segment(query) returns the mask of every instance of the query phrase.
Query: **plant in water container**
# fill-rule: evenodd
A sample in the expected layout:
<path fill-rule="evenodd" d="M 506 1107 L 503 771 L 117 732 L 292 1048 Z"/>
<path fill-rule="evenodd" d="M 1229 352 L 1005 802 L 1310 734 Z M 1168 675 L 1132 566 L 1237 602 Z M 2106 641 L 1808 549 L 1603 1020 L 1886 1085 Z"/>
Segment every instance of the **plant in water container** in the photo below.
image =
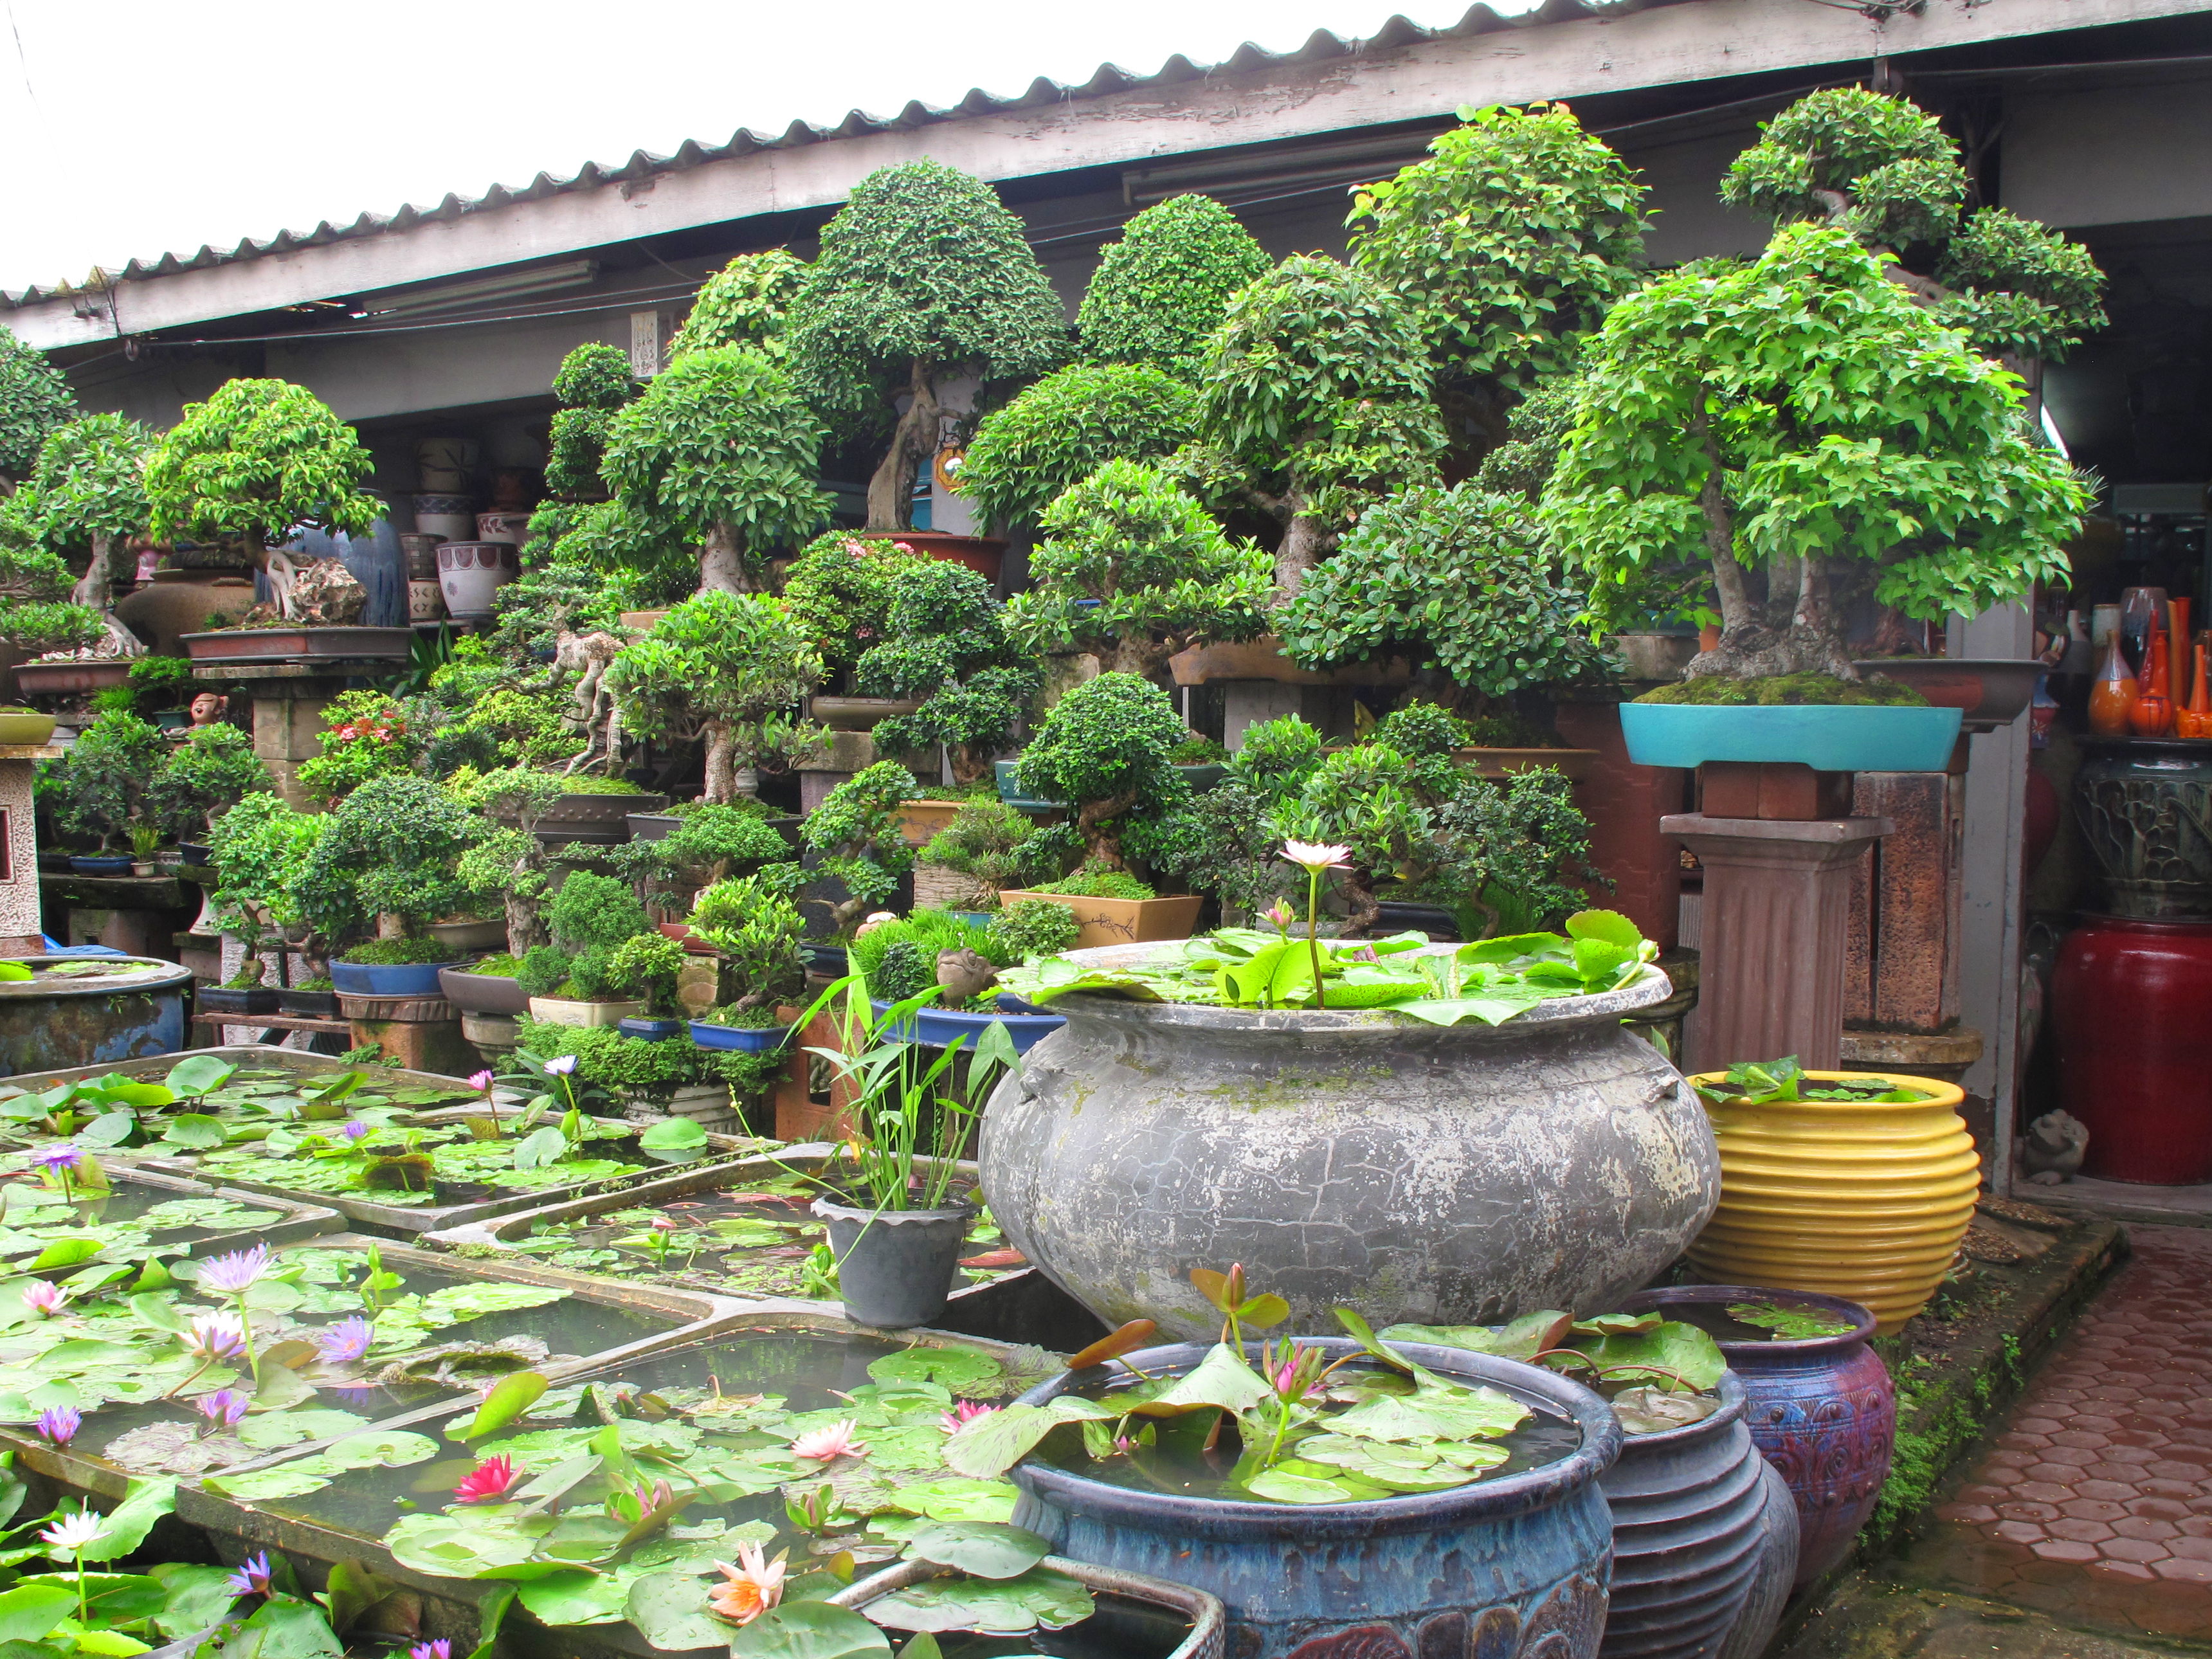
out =
<path fill-rule="evenodd" d="M 830 987 L 806 1013 L 833 1008 L 842 1029 L 836 1045 L 814 1048 L 852 1091 L 851 1132 L 840 1151 L 850 1169 L 832 1159 L 817 1177 L 828 1190 L 812 1209 L 826 1224 L 847 1316 L 863 1324 L 895 1329 L 923 1325 L 942 1310 L 951 1293 L 960 1249 L 975 1212 L 969 1179 L 961 1167 L 981 1101 L 1001 1073 L 1020 1069 L 1012 1040 L 999 1023 L 986 1027 L 970 1048 L 963 1036 L 936 1050 L 902 1040 L 896 1033 L 935 994 L 908 999 L 878 1014 L 870 1007 L 866 976 L 854 974 Z"/>

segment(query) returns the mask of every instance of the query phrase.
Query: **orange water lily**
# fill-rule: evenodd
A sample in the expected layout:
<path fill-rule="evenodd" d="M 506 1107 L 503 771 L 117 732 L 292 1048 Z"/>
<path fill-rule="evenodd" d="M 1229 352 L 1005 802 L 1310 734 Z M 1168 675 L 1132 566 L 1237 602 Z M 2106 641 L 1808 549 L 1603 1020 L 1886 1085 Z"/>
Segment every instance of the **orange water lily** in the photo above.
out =
<path fill-rule="evenodd" d="M 711 1613 L 742 1626 L 750 1622 L 781 1601 L 786 1570 L 782 1554 L 772 1562 L 765 1560 L 760 1545 L 749 1543 L 740 1546 L 738 1565 L 718 1562 L 714 1565 L 726 1576 L 724 1583 L 710 1587 L 708 1606 Z"/>

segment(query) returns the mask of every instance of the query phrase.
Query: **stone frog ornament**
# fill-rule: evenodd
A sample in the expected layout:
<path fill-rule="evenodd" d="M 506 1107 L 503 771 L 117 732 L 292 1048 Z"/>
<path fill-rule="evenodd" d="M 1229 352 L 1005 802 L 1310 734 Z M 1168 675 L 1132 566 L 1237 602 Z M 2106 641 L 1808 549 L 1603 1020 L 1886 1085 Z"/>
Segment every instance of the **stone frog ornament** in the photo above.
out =
<path fill-rule="evenodd" d="M 2027 1181 L 2047 1186 L 2069 1182 L 2081 1167 L 2089 1136 L 2086 1126 L 2062 1109 L 2051 1112 L 2031 1121 L 2019 1144 L 2019 1164 Z"/>

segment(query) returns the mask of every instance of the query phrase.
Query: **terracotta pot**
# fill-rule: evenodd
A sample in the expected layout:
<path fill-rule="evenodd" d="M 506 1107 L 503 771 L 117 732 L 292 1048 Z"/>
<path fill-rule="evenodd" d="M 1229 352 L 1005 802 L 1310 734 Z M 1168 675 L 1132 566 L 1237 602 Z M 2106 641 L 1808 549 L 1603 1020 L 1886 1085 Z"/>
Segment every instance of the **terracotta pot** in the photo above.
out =
<path fill-rule="evenodd" d="M 937 800 L 923 799 L 902 801 L 898 822 L 902 835 L 909 846 L 918 848 L 927 844 L 939 832 L 949 825 L 963 803 L 955 800 Z"/>
<path fill-rule="evenodd" d="M 2191 1185 L 2212 1180 L 2212 920 L 2154 920 L 2092 915 L 2066 938 L 2053 972 L 2049 1002 L 2057 1043 L 2061 1104 L 2090 1130 L 2082 1173 L 2099 1178 L 2154 1185 Z"/>
<path fill-rule="evenodd" d="M 493 611 L 492 599 L 497 588 L 520 575 L 519 551 L 512 543 L 454 541 L 441 543 L 437 550 L 440 579 L 448 611 L 456 617 L 488 616 Z"/>
<path fill-rule="evenodd" d="M 1403 685 L 1411 680 L 1411 667 L 1404 658 L 1393 658 L 1384 662 L 1354 664 L 1322 672 L 1302 668 L 1284 653 L 1278 636 L 1265 635 L 1249 641 L 1191 647 L 1170 659 L 1170 669 L 1177 685 L 1196 685 L 1228 681 L 1263 681 L 1294 684 L 1356 686 Z"/>
<path fill-rule="evenodd" d="M 902 544 L 921 556 L 960 564 L 995 582 L 1000 574 L 1006 542 L 1002 539 L 927 531 L 879 532 L 865 531 L 855 533 L 863 540 L 889 540 Z"/>
<path fill-rule="evenodd" d="M 235 619 L 254 605 L 255 584 L 249 574 L 185 570 L 157 570 L 151 583 L 117 602 L 113 611 L 117 617 L 149 641 L 155 654 L 185 655 L 180 636 L 204 629 L 213 615 Z"/>
<path fill-rule="evenodd" d="M 1039 899 L 1062 905 L 1074 913 L 1082 928 L 1075 949 L 1188 939 L 1204 901 L 1197 896 L 1177 896 L 1137 900 L 1083 897 L 1023 890 L 1004 890 L 1000 897 L 1007 908 L 1027 899 Z"/>
<path fill-rule="evenodd" d="M 1811 1079 L 1874 1077 L 1923 1097 L 1911 1103 L 1810 1100 L 1753 1104 L 1739 1097 L 1716 1103 L 1702 1094 L 1719 1149 L 1723 1176 L 1719 1206 L 1686 1254 L 1698 1276 L 1712 1282 L 1809 1291 L 1850 1299 L 1872 1310 L 1884 1334 L 1900 1328 L 1923 1308 L 1948 1271 L 1973 1213 L 1981 1174 L 1972 1140 L 1956 1109 L 1965 1097 L 1958 1086 L 1914 1075 L 1813 1071 Z M 1725 1075 L 1716 1072 L 1691 1081 L 1717 1085 Z"/>
<path fill-rule="evenodd" d="M 126 684 L 131 664 L 117 659 L 94 659 L 45 662 L 21 662 L 14 670 L 16 686 L 24 696 L 59 695 L 94 691 Z"/>

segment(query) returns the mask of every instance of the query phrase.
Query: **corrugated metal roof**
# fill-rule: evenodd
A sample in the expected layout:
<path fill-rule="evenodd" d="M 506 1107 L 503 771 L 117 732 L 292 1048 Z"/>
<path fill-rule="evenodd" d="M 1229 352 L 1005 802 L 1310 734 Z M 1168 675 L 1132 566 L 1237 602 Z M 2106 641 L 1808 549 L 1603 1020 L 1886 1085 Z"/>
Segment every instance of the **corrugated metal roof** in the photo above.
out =
<path fill-rule="evenodd" d="M 786 149 L 1030 108 L 1145 88 L 1164 88 L 1218 75 L 1241 75 L 1285 65 L 1301 66 L 1431 40 L 1594 16 L 1613 16 L 1686 0 L 1544 0 L 1532 10 L 1505 15 L 1477 3 L 1453 26 L 1431 29 L 1395 15 L 1373 37 L 1347 40 L 1320 29 L 1292 52 L 1270 52 L 1248 42 L 1222 63 L 1199 66 L 1178 53 L 1150 75 L 1135 75 L 1107 63 L 1079 87 L 1038 77 L 1018 97 L 999 97 L 976 88 L 945 108 L 909 102 L 895 117 L 876 117 L 854 109 L 834 127 L 795 121 L 780 134 L 766 136 L 742 128 L 723 144 L 688 141 L 668 156 L 638 150 L 617 166 L 588 161 L 573 175 L 559 179 L 542 172 L 520 188 L 496 184 L 474 198 L 450 193 L 432 207 L 405 204 L 389 215 L 365 212 L 342 227 L 324 220 L 307 233 L 285 230 L 265 240 L 246 239 L 225 250 L 204 245 L 189 256 L 169 252 L 101 274 L 106 282 L 156 277 L 342 241 L 405 231 L 412 227 L 603 185 L 633 182 L 765 149 Z M 33 287 L 0 295 L 0 306 L 27 306 L 105 285 L 98 279 Z"/>

